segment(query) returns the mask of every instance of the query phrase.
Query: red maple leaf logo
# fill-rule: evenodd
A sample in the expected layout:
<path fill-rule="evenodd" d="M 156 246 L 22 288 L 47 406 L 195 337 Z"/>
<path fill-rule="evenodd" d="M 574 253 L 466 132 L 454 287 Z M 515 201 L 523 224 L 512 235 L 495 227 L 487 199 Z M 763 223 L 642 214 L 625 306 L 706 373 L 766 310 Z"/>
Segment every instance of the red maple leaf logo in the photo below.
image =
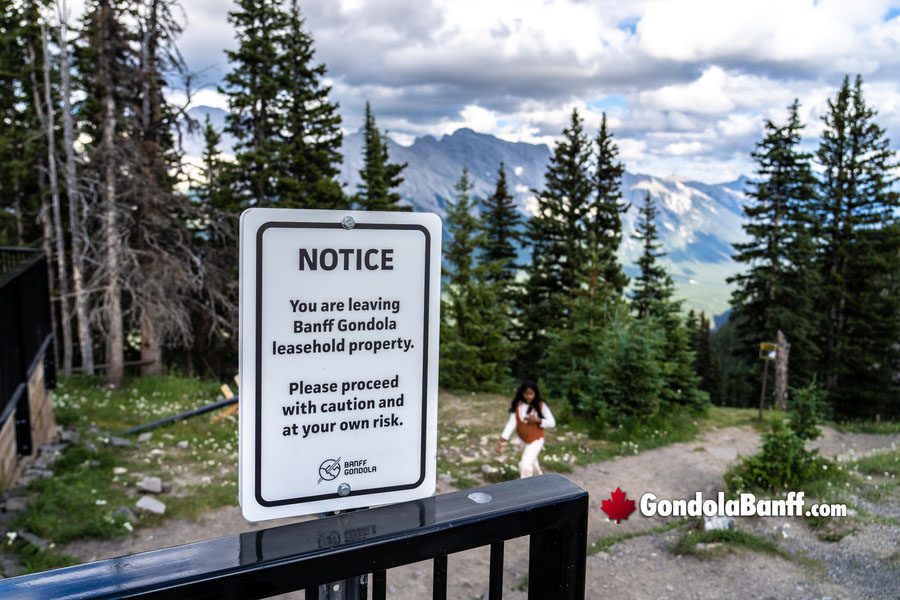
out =
<path fill-rule="evenodd" d="M 625 500 L 626 493 L 621 491 L 619 487 L 615 491 L 611 493 L 611 499 L 602 501 L 601 508 L 608 516 L 610 520 L 615 519 L 617 523 L 621 523 L 621 519 L 627 519 L 630 514 L 635 510 L 635 500 Z"/>

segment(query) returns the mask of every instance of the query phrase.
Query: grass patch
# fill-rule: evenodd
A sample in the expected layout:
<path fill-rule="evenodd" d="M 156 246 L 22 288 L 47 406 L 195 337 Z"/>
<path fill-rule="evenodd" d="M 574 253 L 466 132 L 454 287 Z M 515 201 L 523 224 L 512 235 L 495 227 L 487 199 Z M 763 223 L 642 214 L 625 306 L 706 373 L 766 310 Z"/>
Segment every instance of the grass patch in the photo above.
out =
<path fill-rule="evenodd" d="M 78 560 L 71 556 L 49 550 L 43 550 L 21 538 L 17 538 L 12 543 L 6 542 L 7 547 L 6 551 L 11 551 L 18 556 L 25 573 L 34 573 L 78 564 Z"/>
<path fill-rule="evenodd" d="M 863 421 L 861 422 L 852 422 L 828 423 L 833 427 L 839 431 L 846 433 L 889 434 L 900 433 L 900 421 Z"/>
<path fill-rule="evenodd" d="M 56 545 L 83 538 L 112 539 L 130 535 L 131 529 L 156 525 L 169 518 L 195 518 L 210 508 L 237 505 L 238 432 L 236 418 L 231 417 L 212 423 L 212 413 L 153 429 L 150 441 L 138 443 L 136 434 L 127 438 L 134 443 L 129 447 L 112 447 L 110 438 L 122 430 L 205 405 L 216 400 L 220 384 L 176 377 L 128 378 L 120 389 L 107 389 L 98 377 L 75 377 L 61 380 L 51 395 L 57 422 L 60 426 L 79 429 L 81 436 L 80 442 L 68 447 L 52 465 L 53 477 L 32 480 L 24 489 L 28 502 L 26 510 L 10 523 L 10 527 L 26 529 Z M 165 517 L 141 515 L 133 525 L 113 513 L 122 506 L 132 509 L 142 494 L 136 485 L 146 476 L 158 476 L 163 480 L 165 492 L 157 497 L 167 505 Z M 50 550 L 38 554 L 17 543 L 14 548 L 29 572 L 73 564 L 73 560 Z"/>
<path fill-rule="evenodd" d="M 691 531 L 680 537 L 670 549 L 676 555 L 689 555 L 701 558 L 710 557 L 735 548 L 741 548 L 787 559 L 794 560 L 794 556 L 782 549 L 772 541 L 743 530 L 733 529 L 729 530 Z M 716 544 L 716 548 L 698 548 L 699 544 L 709 545 Z"/>
<path fill-rule="evenodd" d="M 512 591 L 518 591 L 522 592 L 527 591 L 529 579 L 528 574 L 526 574 L 517 582 L 508 588 Z"/>
<path fill-rule="evenodd" d="M 694 525 L 698 521 L 695 519 L 684 519 L 679 521 L 672 521 L 663 525 L 648 529 L 636 532 L 618 533 L 602 537 L 589 546 L 587 551 L 588 555 L 594 555 L 600 552 L 604 552 L 616 544 L 629 539 L 650 535 L 658 535 L 679 528 Z"/>
<path fill-rule="evenodd" d="M 709 409 L 702 422 L 703 428 L 750 427 L 760 432 L 765 431 L 767 427 L 766 420 L 759 422 L 757 409 L 714 406 Z M 764 416 L 769 419 L 784 419 L 785 415 L 782 411 L 774 410 L 766 410 Z"/>
<path fill-rule="evenodd" d="M 847 536 L 859 530 L 853 527 L 849 526 L 845 519 L 834 519 L 830 517 L 819 517 L 811 516 L 806 518 L 807 523 L 821 541 L 835 543 Z"/>
<path fill-rule="evenodd" d="M 123 526 L 124 519 L 113 517 L 113 513 L 119 506 L 134 504 L 124 485 L 111 484 L 113 466 L 117 464 L 117 455 L 108 447 L 95 447 L 79 444 L 65 452 L 62 458 L 53 465 L 54 477 L 32 481 L 27 489 L 30 497 L 27 510 L 13 522 L 16 527 L 23 527 L 43 538 L 51 540 L 56 543 L 65 543 L 81 537 L 108 538 L 121 537 L 128 532 Z"/>
<path fill-rule="evenodd" d="M 864 475 L 872 475 L 896 478 L 900 475 L 900 449 L 896 450 L 874 453 L 864 457 L 857 459 L 851 463 L 853 469 Z"/>

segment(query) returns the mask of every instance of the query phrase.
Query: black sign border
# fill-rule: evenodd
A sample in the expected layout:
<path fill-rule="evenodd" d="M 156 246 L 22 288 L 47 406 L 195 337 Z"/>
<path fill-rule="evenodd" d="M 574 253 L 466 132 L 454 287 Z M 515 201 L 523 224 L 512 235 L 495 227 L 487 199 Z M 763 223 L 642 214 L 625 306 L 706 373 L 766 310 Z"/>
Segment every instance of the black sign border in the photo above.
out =
<path fill-rule="evenodd" d="M 277 228 L 322 229 L 344 229 L 340 223 L 298 222 L 268 222 L 261 225 L 257 231 L 256 240 L 256 307 L 255 408 L 255 497 L 259 505 L 267 507 L 282 506 L 324 500 L 412 489 L 421 485 L 426 476 L 426 449 L 428 414 L 428 402 L 427 398 L 428 382 L 430 291 L 431 234 L 423 224 L 356 223 L 353 229 L 394 230 L 410 230 L 423 232 L 425 240 L 423 351 L 422 380 L 422 400 L 421 457 L 419 478 L 414 483 L 359 490 L 351 490 L 348 496 L 341 496 L 337 492 L 317 495 L 277 500 L 266 500 L 262 495 L 261 467 L 262 353 L 262 311 L 263 235 L 268 229 Z"/>

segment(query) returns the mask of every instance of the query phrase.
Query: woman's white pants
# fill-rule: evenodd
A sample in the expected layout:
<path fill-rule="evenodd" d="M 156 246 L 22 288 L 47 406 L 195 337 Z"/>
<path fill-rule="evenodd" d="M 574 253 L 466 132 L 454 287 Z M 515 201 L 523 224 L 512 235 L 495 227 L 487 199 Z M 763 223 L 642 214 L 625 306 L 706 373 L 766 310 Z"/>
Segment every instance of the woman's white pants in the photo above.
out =
<path fill-rule="evenodd" d="M 520 477 L 524 478 L 543 473 L 538 462 L 538 457 L 546 439 L 542 437 L 532 442 L 525 445 L 519 465 Z"/>

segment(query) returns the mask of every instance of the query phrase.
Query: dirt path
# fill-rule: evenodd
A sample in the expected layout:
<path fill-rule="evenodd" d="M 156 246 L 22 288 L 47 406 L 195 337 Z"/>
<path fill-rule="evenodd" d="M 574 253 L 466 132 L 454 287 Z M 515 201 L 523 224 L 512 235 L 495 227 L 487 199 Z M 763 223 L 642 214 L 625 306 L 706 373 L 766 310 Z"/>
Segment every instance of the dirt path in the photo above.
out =
<path fill-rule="evenodd" d="M 739 526 L 767 536 L 776 536 L 783 548 L 821 561 L 819 569 L 758 553 L 738 552 L 702 560 L 674 555 L 667 549 L 680 532 L 635 537 L 587 559 L 587 598 L 613 597 L 655 600 L 690 598 L 839 599 L 900 597 L 900 572 L 894 562 L 900 555 L 900 527 L 869 523 L 836 543 L 821 542 L 811 534 L 802 519 L 743 519 Z M 601 501 L 619 486 L 633 500 L 649 490 L 661 498 L 690 498 L 698 491 L 710 494 L 722 488 L 722 473 L 737 456 L 755 452 L 760 436 L 750 429 L 726 428 L 712 431 L 699 439 L 575 469 L 566 476 L 590 492 L 589 543 L 615 533 L 643 531 L 665 523 L 664 518 L 645 518 L 637 512 L 618 525 L 601 511 Z M 141 530 L 129 539 L 110 541 L 88 541 L 68 545 L 60 550 L 86 561 L 96 560 L 253 530 L 301 520 L 293 519 L 255 524 L 244 521 L 236 507 L 209 512 L 197 522 L 171 521 L 162 527 Z M 449 557 L 448 598 L 461 599 L 479 598 L 484 593 L 488 576 L 488 548 L 482 548 Z M 858 454 L 900 443 L 900 435 L 842 434 L 827 427 L 816 445 L 825 456 L 838 456 L 852 450 Z M 431 563 L 426 562 L 395 569 L 388 573 L 389 597 L 407 599 L 431 597 Z M 517 539 L 506 544 L 504 583 L 513 588 L 522 582 L 527 572 L 527 539 Z M 525 591 L 507 590 L 503 598 L 526 599 Z M 438 494 L 453 490 L 439 483 Z M 290 596 L 302 599 L 302 592 Z"/>

